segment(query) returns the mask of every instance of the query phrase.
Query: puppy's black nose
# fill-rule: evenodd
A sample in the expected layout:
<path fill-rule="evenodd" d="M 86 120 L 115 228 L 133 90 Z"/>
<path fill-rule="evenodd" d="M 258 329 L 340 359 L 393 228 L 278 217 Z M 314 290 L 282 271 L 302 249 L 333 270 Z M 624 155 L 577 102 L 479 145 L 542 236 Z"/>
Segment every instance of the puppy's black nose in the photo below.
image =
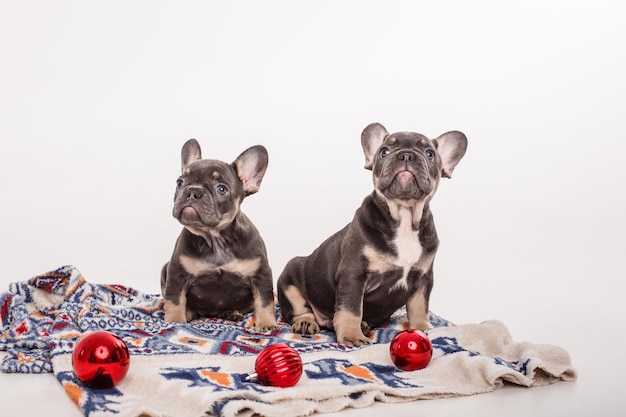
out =
<path fill-rule="evenodd" d="M 412 161 L 416 159 L 416 155 L 411 152 L 402 152 L 398 154 L 397 158 L 405 162 Z"/>
<path fill-rule="evenodd" d="M 196 188 L 189 188 L 186 192 L 186 196 L 188 201 L 193 201 L 198 200 L 202 198 L 204 193 L 202 189 Z"/>

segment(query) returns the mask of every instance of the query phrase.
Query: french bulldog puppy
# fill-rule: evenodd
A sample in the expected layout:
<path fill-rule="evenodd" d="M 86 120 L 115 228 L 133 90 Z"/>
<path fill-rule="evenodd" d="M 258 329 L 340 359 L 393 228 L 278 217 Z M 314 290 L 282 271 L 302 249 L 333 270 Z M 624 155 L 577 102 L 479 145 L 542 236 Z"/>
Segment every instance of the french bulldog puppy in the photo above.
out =
<path fill-rule="evenodd" d="M 334 329 L 339 343 L 358 346 L 369 342 L 370 327 L 382 326 L 399 307 L 407 306 L 409 328 L 425 330 L 431 327 L 428 317 L 430 295 L 433 284 L 433 263 L 439 242 L 429 204 L 437 189 L 441 177 L 450 177 L 455 167 L 466 151 L 467 139 L 463 133 L 456 131 L 447 132 L 432 141 L 419 133 L 403 132 L 391 134 L 380 124 L 374 123 L 366 127 L 362 133 L 361 140 L 366 162 L 364 167 L 373 172 L 374 190 L 357 210 L 351 223 L 330 237 L 307 257 L 297 257 L 288 262 L 277 283 L 279 301 L 284 319 L 291 324 L 293 333 L 317 334 L 321 327 Z"/>
<path fill-rule="evenodd" d="M 264 243 L 257 229 L 240 209 L 241 201 L 247 196 L 257 192 L 268 165 L 268 155 L 266 149 L 259 145 L 247 149 L 231 164 L 216 160 L 202 159 L 200 146 L 195 139 L 189 139 L 182 148 L 182 174 L 177 181 L 174 203 L 173 215 L 184 227 L 176 242 L 171 260 L 162 267 L 161 286 L 164 302 L 165 321 L 184 323 L 200 317 L 216 317 L 241 322 L 244 314 L 254 310 L 254 328 L 261 332 L 277 329 L 274 311 L 273 281 Z"/>

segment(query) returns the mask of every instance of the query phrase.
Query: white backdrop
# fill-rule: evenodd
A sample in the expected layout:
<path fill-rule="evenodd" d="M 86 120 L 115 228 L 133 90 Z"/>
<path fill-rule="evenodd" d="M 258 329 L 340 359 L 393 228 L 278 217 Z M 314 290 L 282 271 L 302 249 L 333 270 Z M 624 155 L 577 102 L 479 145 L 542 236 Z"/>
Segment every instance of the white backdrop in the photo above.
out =
<path fill-rule="evenodd" d="M 451 180 L 443 180 L 432 206 L 442 244 L 435 265 L 435 281 L 431 309 L 451 320 L 463 323 L 495 318 L 514 325 L 514 336 L 563 345 L 584 368 L 601 369 L 601 362 L 582 362 L 592 354 L 575 332 L 626 318 L 622 297 L 626 242 L 624 181 L 626 86 L 626 8 L 620 1 L 559 2 L 375 1 L 252 1 L 230 2 L 198 1 L 58 1 L 0 2 L 0 288 L 65 264 L 74 264 L 91 282 L 122 283 L 147 292 L 158 292 L 160 268 L 169 258 L 180 227 L 171 215 L 174 186 L 180 167 L 180 148 L 187 138 L 198 138 L 205 156 L 230 161 L 248 146 L 261 143 L 269 149 L 270 165 L 259 192 L 241 206 L 263 234 L 276 279 L 290 257 L 307 254 L 327 236 L 347 223 L 371 187 L 371 172 L 364 170 L 359 134 L 366 125 L 378 120 L 390 131 L 413 130 L 434 137 L 450 129 L 461 130 L 468 136 L 469 148 Z M 594 394 L 609 397 L 616 390 Z"/>

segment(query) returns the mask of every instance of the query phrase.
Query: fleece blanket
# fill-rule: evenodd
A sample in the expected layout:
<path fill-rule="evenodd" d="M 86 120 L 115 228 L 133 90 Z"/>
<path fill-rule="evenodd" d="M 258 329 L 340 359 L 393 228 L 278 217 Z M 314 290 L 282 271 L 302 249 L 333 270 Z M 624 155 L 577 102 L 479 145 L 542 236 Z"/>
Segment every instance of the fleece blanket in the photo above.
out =
<path fill-rule="evenodd" d="M 389 354 L 389 343 L 398 331 L 406 327 L 406 311 L 400 310 L 394 314 L 389 325 L 374 330 L 371 335 L 372 344 L 364 347 L 348 347 L 337 343 L 334 334 L 328 330 L 313 336 L 293 335 L 285 322 L 279 320 L 280 330 L 270 333 L 258 333 L 253 330 L 253 316 L 249 315 L 240 323 L 205 318 L 184 325 L 163 322 L 162 298 L 120 285 L 90 284 L 76 268 L 66 266 L 21 282 L 15 282 L 0 297 L 1 330 L 0 349 L 8 352 L 0 368 L 7 373 L 53 373 L 71 398 L 86 416 L 225 416 L 297 416 L 371 406 L 374 401 L 399 402 L 483 393 L 491 391 L 507 382 L 529 387 L 576 379 L 576 374 L 566 350 L 556 346 L 514 342 L 504 324 L 496 320 L 477 324 L 456 325 L 432 313 L 430 319 L 434 326 L 428 333 L 433 345 L 433 358 L 427 367 L 419 371 L 403 372 L 394 367 Z M 84 333 L 102 328 L 123 337 L 131 353 L 131 365 L 125 378 L 112 389 L 89 389 L 78 380 L 72 371 L 71 354 L 78 338 Z M 300 352 L 304 366 L 303 377 L 294 387 L 282 388 L 263 386 L 244 379 L 253 370 L 257 352 L 274 343 L 286 343 Z M 275 314 L 280 317 L 279 305 Z"/>

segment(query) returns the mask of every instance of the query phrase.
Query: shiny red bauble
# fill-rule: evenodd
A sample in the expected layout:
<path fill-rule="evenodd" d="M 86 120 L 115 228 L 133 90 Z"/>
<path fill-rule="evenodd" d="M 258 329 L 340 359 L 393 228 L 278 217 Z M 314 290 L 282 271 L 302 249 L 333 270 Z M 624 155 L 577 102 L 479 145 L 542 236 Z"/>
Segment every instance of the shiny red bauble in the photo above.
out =
<path fill-rule="evenodd" d="M 390 345 L 390 353 L 392 361 L 397 368 L 406 371 L 412 371 L 425 368 L 429 363 L 432 357 L 432 343 L 426 334 L 419 330 L 409 329 L 400 332 L 394 337 Z"/>
<path fill-rule="evenodd" d="M 255 362 L 255 372 L 248 375 L 247 380 L 257 380 L 263 385 L 267 385 L 284 388 L 293 386 L 299 381 L 303 371 L 303 364 L 300 356 L 294 349 L 287 345 L 279 343 L 268 346 L 260 352 Z"/>
<path fill-rule="evenodd" d="M 78 341 L 72 353 L 72 367 L 78 379 L 87 387 L 101 389 L 111 388 L 123 379 L 128 371 L 130 363 L 130 356 L 129 351 L 125 343 L 119 336 L 107 331 L 96 331 L 84 334 Z"/>

